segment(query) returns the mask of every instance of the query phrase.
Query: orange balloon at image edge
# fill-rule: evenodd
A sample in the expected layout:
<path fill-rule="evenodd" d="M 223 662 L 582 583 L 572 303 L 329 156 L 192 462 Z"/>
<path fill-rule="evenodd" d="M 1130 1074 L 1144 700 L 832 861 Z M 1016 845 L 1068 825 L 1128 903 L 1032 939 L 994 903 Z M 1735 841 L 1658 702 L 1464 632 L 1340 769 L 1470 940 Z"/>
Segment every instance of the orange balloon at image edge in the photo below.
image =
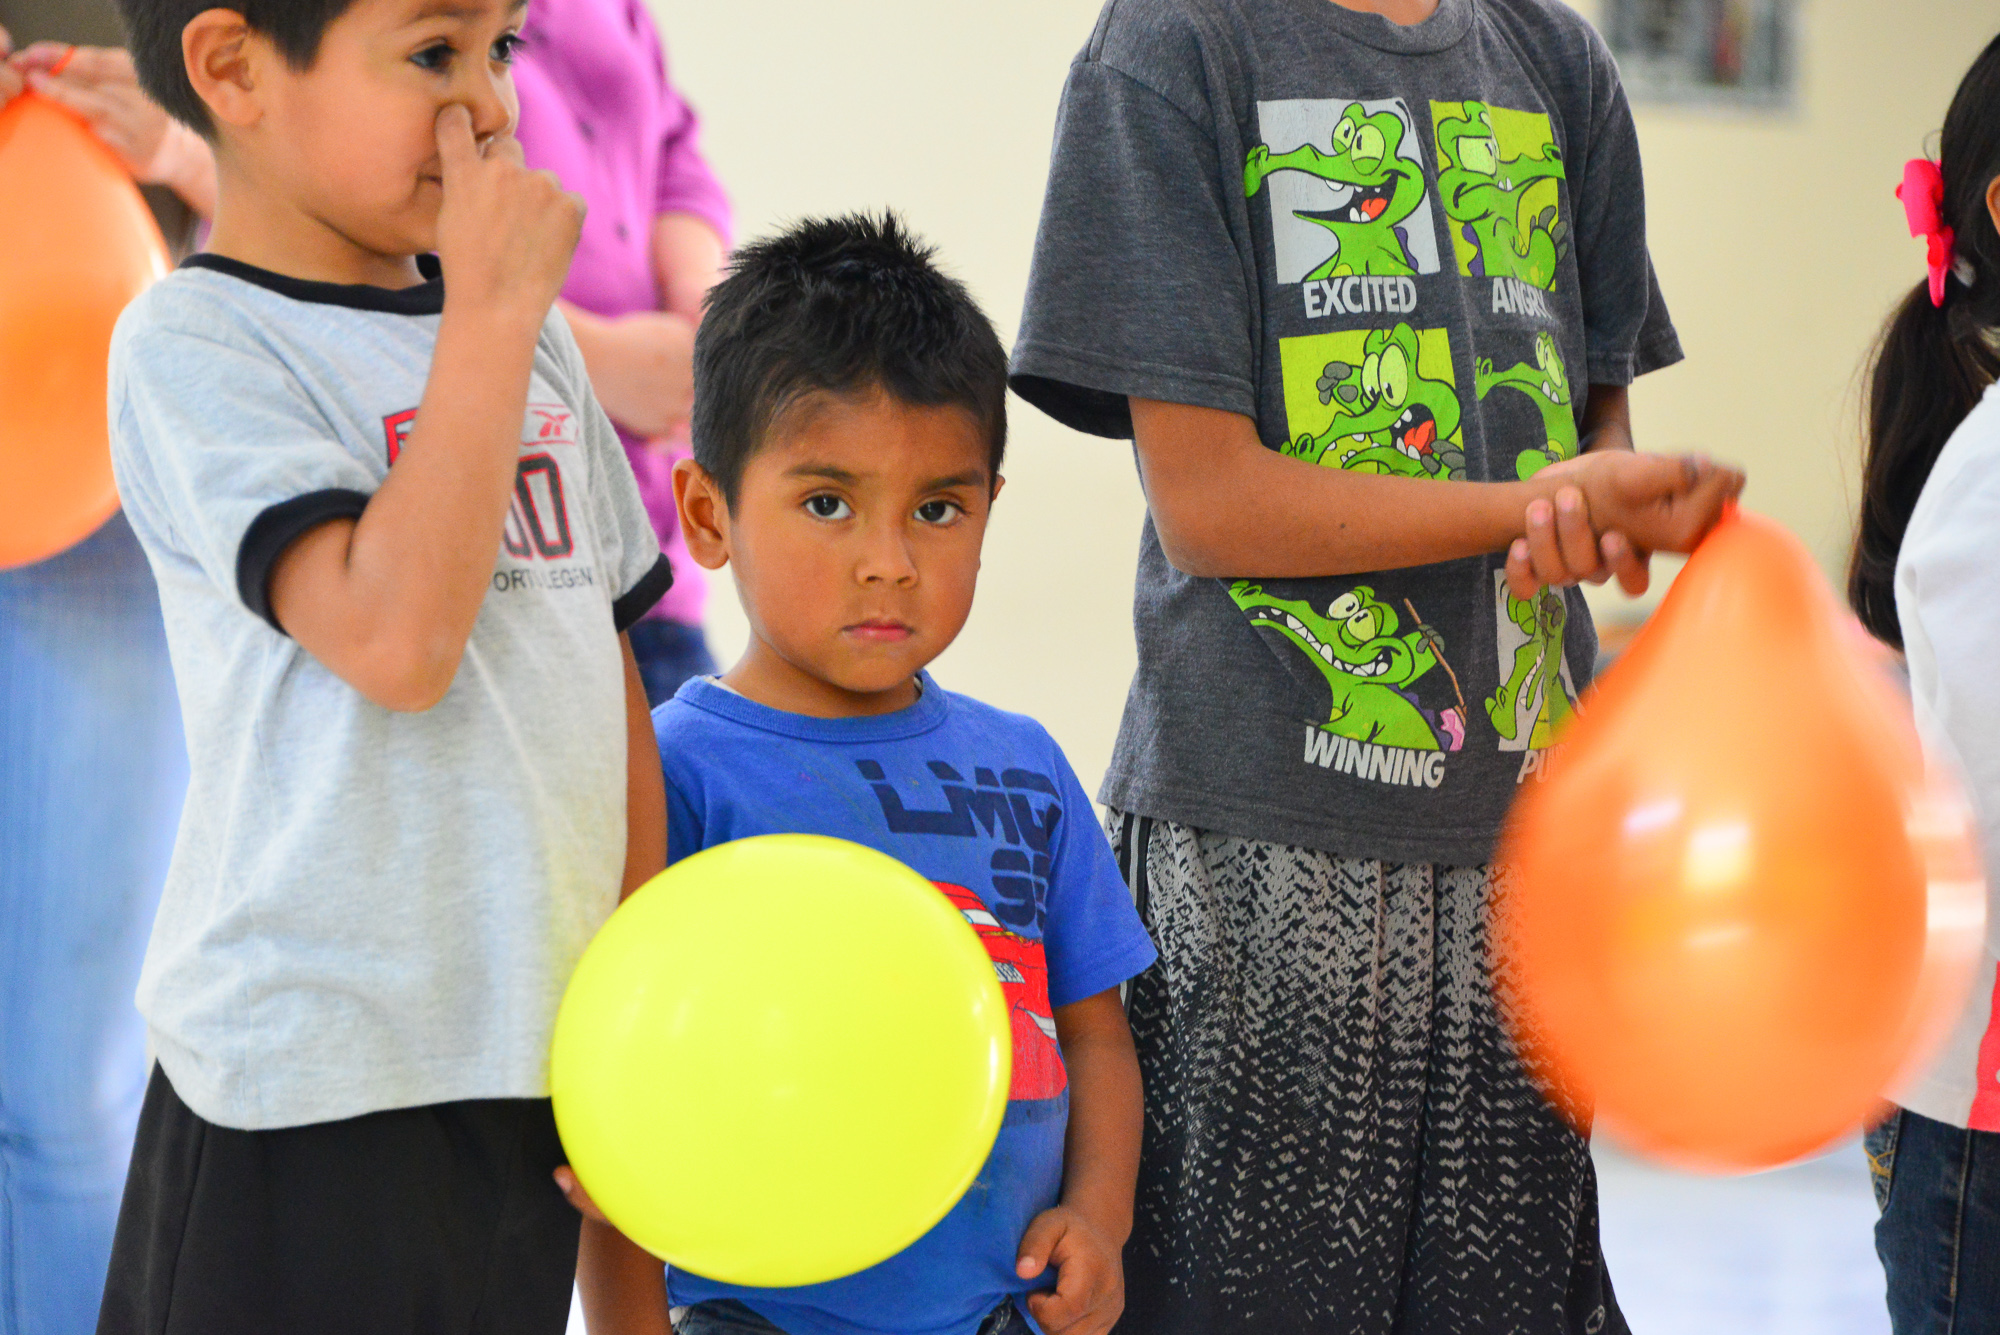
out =
<path fill-rule="evenodd" d="M 1773 520 L 1736 512 L 1701 545 L 1644 631 L 1592 691 L 1546 780 L 1523 788 L 1503 837 L 1496 935 L 1502 1003 L 1522 1053 L 1557 1103 L 1642 1152 L 1688 1167 L 1722 1171 L 1761 1168 L 1794 1159 L 1848 1135 L 1879 1109 L 1882 1096 L 1919 1070 L 1955 1020 L 1979 954 L 1985 906 L 1970 812 L 1943 769 L 1928 764 L 1907 707 L 1851 644 L 1844 617 L 1805 548 Z"/>
<path fill-rule="evenodd" d="M 108 453 L 107 366 L 112 329 L 125 304 L 166 271 L 166 248 L 151 214 L 121 163 L 70 113 L 30 92 L 0 110 L 0 468 L 9 482 L 0 492 L 0 570 L 37 561 L 66 549 L 93 533 L 119 506 Z"/>

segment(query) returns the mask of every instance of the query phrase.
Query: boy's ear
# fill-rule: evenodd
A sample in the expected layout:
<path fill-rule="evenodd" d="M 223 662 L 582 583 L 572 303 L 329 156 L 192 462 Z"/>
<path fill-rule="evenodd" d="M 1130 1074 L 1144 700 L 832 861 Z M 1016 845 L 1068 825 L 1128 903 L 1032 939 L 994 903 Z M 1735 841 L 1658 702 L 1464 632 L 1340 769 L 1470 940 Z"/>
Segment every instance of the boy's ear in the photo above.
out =
<path fill-rule="evenodd" d="M 683 458 L 675 463 L 672 473 L 672 483 L 683 538 L 693 559 L 706 570 L 721 569 L 729 561 L 729 516 L 726 502 L 719 484 L 692 458 Z"/>
<path fill-rule="evenodd" d="M 216 7 L 197 14 L 182 30 L 182 43 L 185 71 L 194 91 L 207 107 L 216 124 L 244 128 L 256 123 L 263 111 L 258 93 L 261 58 L 274 53 L 251 29 L 241 12 Z"/>

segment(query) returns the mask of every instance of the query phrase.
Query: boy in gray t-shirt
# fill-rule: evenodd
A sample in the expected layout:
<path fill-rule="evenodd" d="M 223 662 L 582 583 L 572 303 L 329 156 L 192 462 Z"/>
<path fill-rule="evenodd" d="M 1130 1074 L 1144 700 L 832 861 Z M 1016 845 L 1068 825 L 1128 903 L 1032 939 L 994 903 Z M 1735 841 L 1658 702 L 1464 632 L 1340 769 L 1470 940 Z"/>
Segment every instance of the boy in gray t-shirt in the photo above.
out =
<path fill-rule="evenodd" d="M 1591 672 L 1596 642 L 1575 580 L 1616 574 L 1636 590 L 1650 549 L 1688 550 L 1742 483 L 1733 469 L 1632 453 L 1625 386 L 1681 355 L 1647 256 L 1637 138 L 1611 56 L 1585 22 L 1555 0 L 1114 0 L 1069 71 L 1012 383 L 1030 401 L 1082 431 L 1134 439 L 1149 501 L 1135 604 L 1139 666 L 1102 794 L 1165 963 L 1135 985 L 1131 1015 L 1147 1083 L 1149 1115 L 1123 1329 L 1136 1335 L 1463 1330 L 1615 1332 L 1623 1326 L 1599 1267 L 1588 1149 L 1542 1105 L 1497 1024 L 1486 947 L 1487 858 L 1515 789 L 1557 763 L 1551 746 Z"/>
<path fill-rule="evenodd" d="M 597 406 L 568 326 L 552 309 L 582 222 L 582 205 L 521 161 L 508 68 L 523 10 L 502 0 L 276 0 L 242 15 L 195 0 L 125 0 L 134 57 L 149 93 L 214 143 L 222 192 L 209 249 L 133 303 L 113 339 L 110 400 L 114 458 L 125 506 L 157 576 L 186 724 L 192 784 L 138 995 L 160 1061 L 144 1107 L 103 1307 L 103 1332 L 560 1332 L 565 1325 L 579 1224 L 552 1178 L 562 1159 L 548 1103 L 546 1055 L 555 1008 L 576 958 L 621 896 L 665 864 L 664 794 L 642 688 L 622 633 L 671 581 L 614 429 Z"/>

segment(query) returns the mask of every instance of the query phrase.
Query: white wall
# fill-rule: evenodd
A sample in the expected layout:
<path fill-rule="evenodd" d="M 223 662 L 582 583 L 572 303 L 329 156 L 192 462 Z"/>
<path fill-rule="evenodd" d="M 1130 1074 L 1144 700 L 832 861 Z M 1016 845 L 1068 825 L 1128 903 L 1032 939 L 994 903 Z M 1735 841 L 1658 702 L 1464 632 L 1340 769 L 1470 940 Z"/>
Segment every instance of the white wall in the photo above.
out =
<path fill-rule="evenodd" d="M 942 263 L 971 287 L 1010 345 L 1018 321 L 1059 94 L 1069 61 L 1090 33 L 1098 0 L 1026 0 L 1006 6 L 955 0 L 872 0 L 863 4 L 729 3 L 652 0 L 666 40 L 671 71 L 704 119 L 706 152 L 732 192 L 743 236 L 760 234 L 801 216 L 891 205 L 940 249 Z M 1109 757 L 1134 657 L 1129 606 L 1143 504 L 1128 445 L 1077 435 L 1014 398 L 1006 486 L 990 528 L 978 602 L 964 634 L 933 669 L 942 684 L 1043 720 L 1092 791 Z M 726 578 L 715 587 L 709 623 L 720 659 L 732 662 L 746 631 Z"/>

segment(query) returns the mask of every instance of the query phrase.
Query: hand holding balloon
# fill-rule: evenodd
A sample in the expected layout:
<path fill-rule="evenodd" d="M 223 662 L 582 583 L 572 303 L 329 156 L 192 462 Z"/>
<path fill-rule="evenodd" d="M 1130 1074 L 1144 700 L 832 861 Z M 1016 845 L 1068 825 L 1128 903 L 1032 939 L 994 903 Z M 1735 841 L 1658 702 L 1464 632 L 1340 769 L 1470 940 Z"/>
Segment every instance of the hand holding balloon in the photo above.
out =
<path fill-rule="evenodd" d="M 11 58 L 7 65 L 36 93 L 76 114 L 122 163 L 136 181 L 170 187 L 204 217 L 214 214 L 216 183 L 212 150 L 194 131 L 174 121 L 141 88 L 130 54 L 121 48 L 78 47 L 56 42 L 37 42 Z"/>
<path fill-rule="evenodd" d="M 0 27 L 0 109 L 4 107 L 23 91 L 25 85 L 23 75 L 8 58 L 12 53 L 11 37 L 4 27 Z"/>
<path fill-rule="evenodd" d="M 1535 480 L 1557 484 L 1553 498 L 1531 504 L 1526 535 L 1509 546 L 1506 569 L 1514 596 L 1526 599 L 1545 584 L 1563 585 L 1616 574 L 1628 594 L 1643 593 L 1649 579 L 1644 565 L 1654 551 L 1691 552 L 1722 516 L 1725 506 L 1739 495 L 1746 480 L 1742 471 L 1699 456 L 1670 456 L 1613 449 L 1589 453 L 1542 468 Z M 1553 521 L 1537 507 L 1553 502 Z"/>

